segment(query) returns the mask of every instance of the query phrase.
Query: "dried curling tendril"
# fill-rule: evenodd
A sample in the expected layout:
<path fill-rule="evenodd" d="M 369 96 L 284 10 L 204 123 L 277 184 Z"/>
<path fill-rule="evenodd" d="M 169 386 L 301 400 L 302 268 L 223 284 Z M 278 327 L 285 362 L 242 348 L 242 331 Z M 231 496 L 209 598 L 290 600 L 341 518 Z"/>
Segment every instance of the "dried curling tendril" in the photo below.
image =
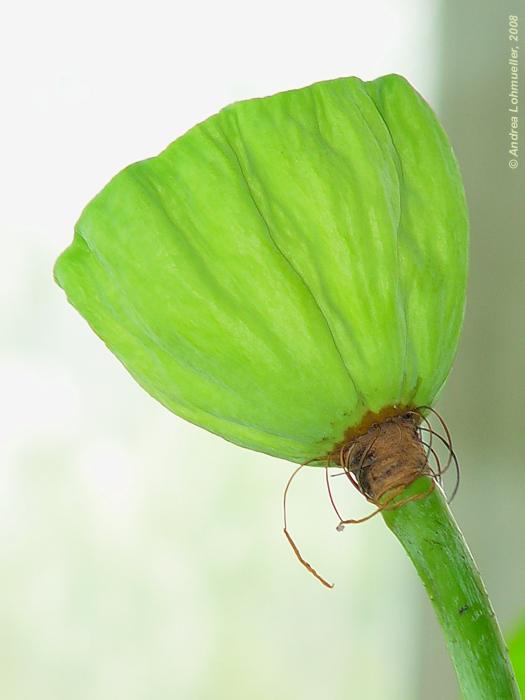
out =
<path fill-rule="evenodd" d="M 304 466 L 314 463 L 323 465 L 326 488 L 331 506 L 338 518 L 337 532 L 343 531 L 345 526 L 364 523 L 385 510 L 395 510 L 413 501 L 423 499 L 433 491 L 436 485 L 443 489 L 444 476 L 453 466 L 455 474 L 454 486 L 447 500 L 451 502 L 457 493 L 460 481 L 459 463 L 453 447 L 449 429 L 441 415 L 430 406 L 419 406 L 372 424 L 367 430 L 340 446 L 335 465 L 333 455 L 323 458 L 309 460 L 295 469 L 288 480 L 283 493 L 283 532 L 299 562 L 321 583 L 328 588 L 334 587 L 304 558 L 289 531 L 287 521 L 287 497 L 292 482 Z M 370 513 L 360 518 L 346 518 L 341 515 L 330 485 L 330 477 L 346 476 L 351 485 L 376 508 Z M 399 499 L 404 489 L 421 476 L 431 477 L 429 488 L 425 491 Z M 440 428 L 436 429 L 426 415 L 431 414 L 439 423 Z M 440 447 L 446 449 L 447 455 L 444 465 L 439 454 Z M 333 467 L 343 470 L 335 474 L 328 474 Z"/>

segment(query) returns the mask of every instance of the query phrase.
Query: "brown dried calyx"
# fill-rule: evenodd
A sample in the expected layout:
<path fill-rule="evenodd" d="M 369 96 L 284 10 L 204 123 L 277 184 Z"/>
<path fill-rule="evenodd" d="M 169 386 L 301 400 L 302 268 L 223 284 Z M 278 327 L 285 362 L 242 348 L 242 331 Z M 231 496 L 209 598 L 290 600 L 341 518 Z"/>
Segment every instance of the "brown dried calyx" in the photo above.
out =
<path fill-rule="evenodd" d="M 457 480 L 453 496 L 459 483 L 459 467 L 452 445 L 449 431 L 442 418 L 431 407 L 423 406 L 416 408 L 389 406 L 376 413 L 368 412 L 359 424 L 348 429 L 344 437 L 324 459 L 326 485 L 332 506 L 339 519 L 337 530 L 342 531 L 346 525 L 361 523 L 388 509 L 396 509 L 412 501 L 424 498 L 432 492 L 436 483 L 441 484 L 442 475 L 453 462 L 456 468 Z M 330 486 L 328 470 L 337 463 L 344 470 L 335 476 L 345 474 L 355 487 L 371 502 L 375 503 L 377 508 L 367 516 L 357 519 L 343 519 L 334 500 Z M 291 481 L 306 464 L 302 464 L 294 470 L 287 483 L 283 495 L 284 533 L 296 556 L 303 566 L 326 587 L 333 588 L 332 584 L 322 577 L 302 556 L 287 528 L 286 500 Z M 400 493 L 419 477 L 424 475 L 431 476 L 430 487 L 425 491 L 417 491 L 403 498 Z M 449 460 L 443 470 L 437 453 L 432 446 L 432 436 L 436 436 L 449 451 Z M 438 417 L 445 432 L 445 438 L 433 429 L 422 411 L 430 411 Z M 431 453 L 435 457 L 437 472 L 428 464 Z M 422 441 L 421 431 L 428 433 L 429 444 Z"/>
<path fill-rule="evenodd" d="M 372 501 L 379 505 L 383 496 L 390 492 L 399 491 L 410 484 L 418 477 L 428 473 L 428 457 L 418 433 L 419 415 L 414 412 L 408 412 L 401 415 L 394 416 L 374 424 L 363 434 L 356 437 L 341 450 L 341 457 L 345 470 L 353 473 L 363 494 Z"/>

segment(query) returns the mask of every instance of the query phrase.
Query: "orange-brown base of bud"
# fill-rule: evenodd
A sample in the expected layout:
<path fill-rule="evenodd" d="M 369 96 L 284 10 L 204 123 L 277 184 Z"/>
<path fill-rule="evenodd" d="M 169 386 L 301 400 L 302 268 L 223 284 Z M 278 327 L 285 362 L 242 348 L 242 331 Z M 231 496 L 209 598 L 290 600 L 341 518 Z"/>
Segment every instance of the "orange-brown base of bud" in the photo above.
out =
<path fill-rule="evenodd" d="M 418 429 L 420 418 L 416 411 L 408 411 L 404 413 L 388 417 L 371 425 L 364 433 L 353 438 L 340 449 L 338 457 L 343 468 L 354 475 L 361 490 L 368 499 L 379 505 L 382 499 L 387 493 L 407 486 L 420 476 L 428 473 L 428 455 L 419 435 Z"/>

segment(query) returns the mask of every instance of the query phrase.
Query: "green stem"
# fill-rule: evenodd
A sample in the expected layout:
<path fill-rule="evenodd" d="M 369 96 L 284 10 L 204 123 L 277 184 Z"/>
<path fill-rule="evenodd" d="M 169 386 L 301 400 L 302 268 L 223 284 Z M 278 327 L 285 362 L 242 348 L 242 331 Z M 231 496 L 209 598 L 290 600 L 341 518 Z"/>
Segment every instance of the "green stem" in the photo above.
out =
<path fill-rule="evenodd" d="M 520 695 L 504 641 L 482 580 L 467 545 L 451 513 L 441 490 L 437 488 L 427 496 L 390 510 L 383 511 L 384 520 L 406 550 L 424 584 L 444 633 L 449 651 L 455 668 L 464 700 L 519 700 Z M 406 489 L 401 498 L 428 490 L 430 481 L 425 477 L 419 479 Z"/>

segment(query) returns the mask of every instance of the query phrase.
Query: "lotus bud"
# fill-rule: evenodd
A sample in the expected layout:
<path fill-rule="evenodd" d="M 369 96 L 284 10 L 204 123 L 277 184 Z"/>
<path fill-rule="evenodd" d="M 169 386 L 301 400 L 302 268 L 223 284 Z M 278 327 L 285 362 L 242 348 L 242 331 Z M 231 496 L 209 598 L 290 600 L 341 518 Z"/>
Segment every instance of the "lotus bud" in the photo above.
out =
<path fill-rule="evenodd" d="M 188 131 L 158 156 L 126 167 L 87 205 L 76 226 L 74 241 L 57 262 L 54 275 L 70 301 L 144 389 L 174 413 L 238 445 L 299 463 L 319 463 L 380 420 L 401 421 L 413 407 L 433 405 L 451 367 L 463 319 L 467 264 L 467 211 L 459 170 L 449 142 L 430 107 L 402 76 L 388 75 L 369 82 L 353 77 L 327 81 L 267 97 L 234 103 Z"/>

